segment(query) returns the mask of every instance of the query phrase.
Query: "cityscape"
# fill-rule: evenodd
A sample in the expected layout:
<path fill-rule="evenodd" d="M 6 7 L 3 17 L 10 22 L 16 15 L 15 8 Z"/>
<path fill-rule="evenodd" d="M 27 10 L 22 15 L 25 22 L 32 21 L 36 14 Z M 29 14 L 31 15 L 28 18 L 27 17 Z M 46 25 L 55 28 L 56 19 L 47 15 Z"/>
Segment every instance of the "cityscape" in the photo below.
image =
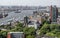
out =
<path fill-rule="evenodd" d="M 46 36 L 45 33 L 50 32 L 50 30 L 57 29 L 54 32 L 52 32 L 52 34 L 56 32 L 57 33 L 57 31 L 58 31 L 58 33 L 60 32 L 59 27 L 60 27 L 60 8 L 57 7 L 56 6 L 52 6 L 52 5 L 51 6 L 47 6 L 47 7 L 40 7 L 40 6 L 36 7 L 33 6 L 33 7 L 29 7 L 29 6 L 11 6 L 11 7 L 10 6 L 2 6 L 0 7 L 0 30 L 1 32 L 0 33 L 1 33 L 1 37 L 0 38 L 17 38 L 18 37 L 18 38 L 43 38 L 44 37 L 44 38 L 56 38 L 58 36 L 52 35 L 48 33 Z M 44 32 L 44 28 L 47 32 Z M 46 23 L 46 27 L 44 27 Z M 50 27 L 47 26 L 51 25 Z M 40 32 L 42 32 L 41 34 Z M 11 34 L 13 35 L 11 36 Z M 8 13 L 8 12 L 10 12 Z M 58 25 L 56 26 L 56 25 Z M 32 31 L 30 32 L 30 31 Z M 30 35 L 28 36 L 28 35 Z M 47 30 L 46 29 L 47 29 Z M 58 29 L 58 30 L 57 30 Z M 49 30 L 49 31 L 48 30 Z M 51 35 L 51 36 L 50 35 Z M 4 36 L 4 37 L 3 37 Z M 54 36 L 55 36 L 55 37 Z"/>
<path fill-rule="evenodd" d="M 17 6 L 19 5 L 13 6 L 8 6 L 10 5 L 6 6 L 8 5 L 5 6 L 1 5 L 2 3 L 0 5 L 0 38 L 60 38 L 60 8 L 58 3 L 58 5 L 49 5 L 49 4 L 46 6 L 40 6 L 42 5 L 36 6 L 38 5 L 38 3 L 35 7 L 32 2 L 32 5 L 34 6 L 27 6 L 29 5 L 22 6 L 24 5 Z M 41 4 L 43 5 L 42 2 Z M 52 4 L 52 2 L 50 3 Z M 36 2 L 36 1 L 35 0 L 35 2 Z M 28 1 L 28 3 L 29 3 L 29 2 Z M 45 3 L 46 3 L 46 2 L 45 1 Z M 14 3 L 13 2 L 13 4 L 14 4 Z"/>

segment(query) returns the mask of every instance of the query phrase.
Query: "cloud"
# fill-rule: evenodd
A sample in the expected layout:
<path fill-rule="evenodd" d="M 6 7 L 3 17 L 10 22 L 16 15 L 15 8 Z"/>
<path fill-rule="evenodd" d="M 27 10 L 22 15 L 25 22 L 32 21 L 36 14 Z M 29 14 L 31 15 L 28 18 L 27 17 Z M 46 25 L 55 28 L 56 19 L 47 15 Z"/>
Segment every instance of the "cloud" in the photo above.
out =
<path fill-rule="evenodd" d="M 22 5 L 35 6 L 40 6 L 38 5 L 44 6 L 51 5 L 55 5 L 60 6 L 60 1 L 59 3 L 60 0 L 0 0 L 0 5 Z"/>

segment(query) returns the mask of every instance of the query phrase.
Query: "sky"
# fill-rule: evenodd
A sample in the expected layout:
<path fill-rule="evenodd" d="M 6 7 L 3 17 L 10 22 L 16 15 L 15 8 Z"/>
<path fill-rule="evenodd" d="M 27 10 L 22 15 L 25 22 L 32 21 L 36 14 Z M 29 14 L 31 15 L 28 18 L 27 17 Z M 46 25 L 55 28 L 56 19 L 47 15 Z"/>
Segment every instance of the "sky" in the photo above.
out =
<path fill-rule="evenodd" d="M 1 5 L 5 6 L 3 5 L 12 6 L 16 5 L 15 6 L 17 5 L 20 6 L 20 5 L 24 6 L 28 5 L 26 6 L 44 6 L 57 5 L 59 8 L 60 6 L 60 0 L 0 0 L 0 5 Z"/>

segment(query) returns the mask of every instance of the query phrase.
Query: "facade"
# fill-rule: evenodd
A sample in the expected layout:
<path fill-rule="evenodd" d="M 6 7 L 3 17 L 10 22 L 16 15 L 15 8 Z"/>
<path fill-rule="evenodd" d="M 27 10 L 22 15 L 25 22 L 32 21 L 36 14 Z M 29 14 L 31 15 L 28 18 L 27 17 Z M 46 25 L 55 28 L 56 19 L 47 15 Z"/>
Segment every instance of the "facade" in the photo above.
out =
<path fill-rule="evenodd" d="M 57 20 L 57 24 L 60 24 L 60 16 L 58 16 Z"/>
<path fill-rule="evenodd" d="M 1 13 L 0 16 L 0 18 L 3 18 L 9 15 L 7 14 Z"/>
<path fill-rule="evenodd" d="M 57 22 L 58 14 L 58 10 L 56 6 L 51 6 L 50 9 L 50 18 L 51 22 Z"/>
<path fill-rule="evenodd" d="M 10 32 L 7 34 L 7 38 L 25 38 L 24 35 L 24 33 L 22 32 Z"/>
<path fill-rule="evenodd" d="M 24 26 L 27 26 L 28 24 L 28 17 L 26 17 L 28 16 L 24 17 Z"/>
<path fill-rule="evenodd" d="M 44 18 L 38 15 L 36 16 L 38 17 L 31 16 L 29 17 L 28 26 L 29 27 L 35 27 L 33 28 L 38 29 L 42 23 L 43 19 Z"/>
<path fill-rule="evenodd" d="M 40 25 L 39 21 L 35 20 L 31 21 L 30 21 L 28 25 L 28 27 L 35 27 L 33 28 L 38 29 Z"/>

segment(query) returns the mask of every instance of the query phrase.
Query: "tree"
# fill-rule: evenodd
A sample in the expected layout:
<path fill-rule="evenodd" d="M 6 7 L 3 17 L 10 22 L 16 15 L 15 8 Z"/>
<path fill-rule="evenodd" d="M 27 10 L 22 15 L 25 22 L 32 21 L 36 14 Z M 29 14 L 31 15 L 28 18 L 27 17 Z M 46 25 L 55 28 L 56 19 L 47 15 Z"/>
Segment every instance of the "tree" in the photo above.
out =
<path fill-rule="evenodd" d="M 50 32 L 45 34 L 47 35 L 45 36 L 55 37 L 56 35 L 54 33 Z"/>
<path fill-rule="evenodd" d="M 0 35 L 2 38 L 6 38 L 8 31 L 0 31 Z"/>
<path fill-rule="evenodd" d="M 21 23 L 19 23 L 15 26 L 19 27 L 23 27 L 23 24 Z"/>
<path fill-rule="evenodd" d="M 46 23 L 41 27 L 40 31 L 40 35 L 43 35 L 50 31 L 50 30 L 49 26 L 50 28 L 49 24 L 46 24 Z"/>
<path fill-rule="evenodd" d="M 56 37 L 60 36 L 60 32 L 59 28 L 60 30 L 60 25 L 56 24 L 49 24 L 45 23 L 41 28 L 40 31 L 40 35 L 44 35 L 51 36 L 58 36 Z"/>
<path fill-rule="evenodd" d="M 35 38 L 35 36 L 33 35 L 30 35 L 26 36 L 26 38 Z"/>
<path fill-rule="evenodd" d="M 26 27 L 23 29 L 23 32 L 27 35 L 34 35 L 35 33 L 35 28 L 31 27 L 30 28 Z"/>

